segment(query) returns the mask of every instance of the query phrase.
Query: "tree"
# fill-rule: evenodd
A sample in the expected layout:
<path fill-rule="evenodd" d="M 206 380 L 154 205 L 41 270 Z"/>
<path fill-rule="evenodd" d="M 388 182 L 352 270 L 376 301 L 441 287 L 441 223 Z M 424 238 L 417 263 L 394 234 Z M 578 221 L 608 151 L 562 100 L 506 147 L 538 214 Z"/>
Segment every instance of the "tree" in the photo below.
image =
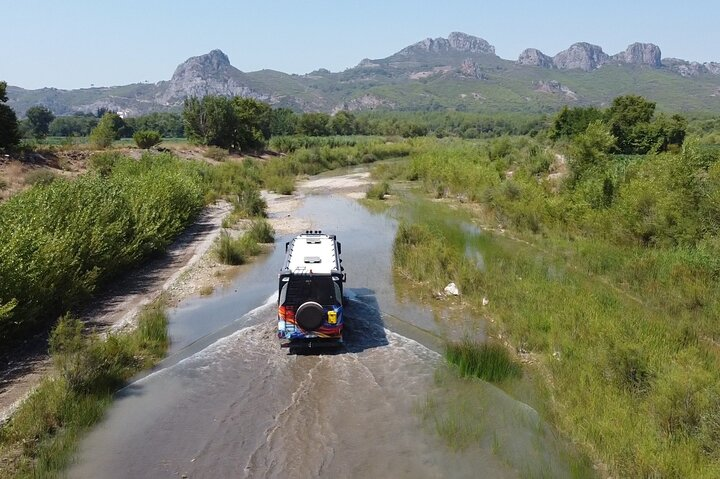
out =
<path fill-rule="evenodd" d="M 104 149 L 111 145 L 114 140 L 119 138 L 118 133 L 120 124 L 117 120 L 119 116 L 112 113 L 105 113 L 95 128 L 90 132 L 90 143 L 97 148 Z"/>
<path fill-rule="evenodd" d="M 133 138 L 137 146 L 142 149 L 148 149 L 158 144 L 162 141 L 160 133 L 156 131 L 145 130 L 134 132 Z"/>
<path fill-rule="evenodd" d="M 589 124 L 585 132 L 576 136 L 573 140 L 571 149 L 572 157 L 570 164 L 574 180 L 577 181 L 584 175 L 587 170 L 600 165 L 606 160 L 608 152 L 610 152 L 616 143 L 616 139 L 610 132 L 607 126 L 598 119 Z"/>
<path fill-rule="evenodd" d="M 203 145 L 215 145 L 229 150 L 233 146 L 236 123 L 236 115 L 232 100 L 224 97 L 212 96 L 206 96 L 201 99 L 194 97 L 187 98 L 184 103 L 183 117 L 186 136 L 193 142 Z"/>
<path fill-rule="evenodd" d="M 296 133 L 297 121 L 298 121 L 297 116 L 293 111 L 287 108 L 272 109 L 270 125 L 271 135 L 292 135 Z"/>
<path fill-rule="evenodd" d="M 26 114 L 29 124 L 30 131 L 35 138 L 40 139 L 47 137 L 49 130 L 50 123 L 55 119 L 55 115 L 47 108 L 43 106 L 33 106 L 27 110 Z"/>
<path fill-rule="evenodd" d="M 4 104 L 8 99 L 6 93 L 7 84 L 4 81 L 0 83 L 0 148 L 7 148 L 15 146 L 20 142 L 20 133 L 19 133 L 17 117 L 13 109 Z"/>
<path fill-rule="evenodd" d="M 594 107 L 586 107 L 588 108 L 578 107 L 570 108 L 566 106 L 554 117 L 549 135 L 551 139 L 556 140 L 562 137 L 571 138 L 586 131 L 589 124 L 594 121 L 602 119 L 603 115 L 602 111 Z"/>
<path fill-rule="evenodd" d="M 184 130 L 182 114 L 167 112 L 156 112 L 145 115 L 125 119 L 126 126 L 134 131 L 150 130 L 159 132 L 162 138 L 178 138 L 184 136 Z"/>
<path fill-rule="evenodd" d="M 330 131 L 328 127 L 330 116 L 325 113 L 316 112 L 312 113 L 306 113 L 300 116 L 298 124 L 298 133 L 310 136 L 326 136 L 330 135 Z"/>
<path fill-rule="evenodd" d="M 272 110 L 269 105 L 251 98 L 236 97 L 232 100 L 235 111 L 235 122 L 236 128 L 234 138 L 233 147 L 239 150 L 252 149 L 259 149 L 264 147 L 266 140 L 270 138 L 271 132 Z"/>
<path fill-rule="evenodd" d="M 647 100 L 641 96 L 633 95 L 627 95 L 615 98 L 611 106 L 607 111 L 607 120 L 611 134 L 617 138 L 617 147 L 620 152 L 630 154 L 645 153 L 649 150 L 648 146 L 649 142 L 647 136 L 649 132 L 648 126 L 654 115 L 656 104 Z"/>
<path fill-rule="evenodd" d="M 93 128 L 97 126 L 98 120 L 93 114 L 88 114 L 78 113 L 71 116 L 61 116 L 56 118 L 49 126 L 49 134 L 52 136 L 61 136 L 65 137 L 76 136 L 88 136 Z"/>
<path fill-rule="evenodd" d="M 337 135 L 352 135 L 356 133 L 356 117 L 351 113 L 343 110 L 338 112 L 333 116 L 331 118 L 328 125 L 330 130 Z"/>

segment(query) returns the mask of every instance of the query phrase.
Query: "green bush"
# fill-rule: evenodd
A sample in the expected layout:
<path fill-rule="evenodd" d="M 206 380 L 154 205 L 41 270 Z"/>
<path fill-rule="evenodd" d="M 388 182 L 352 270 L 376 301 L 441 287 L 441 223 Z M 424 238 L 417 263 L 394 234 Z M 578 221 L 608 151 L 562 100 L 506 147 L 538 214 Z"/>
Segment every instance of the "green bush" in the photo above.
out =
<path fill-rule="evenodd" d="M 120 152 L 115 152 L 111 151 L 109 152 L 95 153 L 91 155 L 88 162 L 90 169 L 103 176 L 108 176 L 111 172 L 115 164 L 125 158 Z"/>
<path fill-rule="evenodd" d="M 156 131 L 148 130 L 142 130 L 135 133 L 134 132 L 133 139 L 138 147 L 142 149 L 148 149 L 160 143 L 162 140 L 160 133 Z"/>
<path fill-rule="evenodd" d="M 140 161 L 125 159 L 117 161 L 109 176 L 86 175 L 72 181 L 59 179 L 42 188 L 32 188 L 0 205 L 0 291 L 0 304 L 15 297 L 17 304 L 7 320 L 0 324 L 0 335 L 7 338 L 36 330 L 89 298 L 97 289 L 116 275 L 151 255 L 161 251 L 190 223 L 203 206 L 204 188 L 198 168 L 189 162 L 181 161 L 169 155 L 146 155 Z"/>
<path fill-rule="evenodd" d="M 262 218 L 254 219 L 247 234 L 257 243 L 273 243 L 275 238 L 275 231 L 268 221 Z"/>
<path fill-rule="evenodd" d="M 235 213 L 243 217 L 251 217 L 264 216 L 267 205 L 265 201 L 262 197 L 258 188 L 254 184 L 247 182 L 238 185 L 233 201 L 235 208 Z"/>
<path fill-rule="evenodd" d="M 265 178 L 264 183 L 265 187 L 269 190 L 282 195 L 291 195 L 295 188 L 295 180 L 294 176 L 282 176 L 278 175 L 276 176 L 272 176 Z"/>
<path fill-rule="evenodd" d="M 240 265 L 246 263 L 250 257 L 256 255 L 260 252 L 260 248 L 254 238 L 249 234 L 245 234 L 238 238 L 233 238 L 224 229 L 220 234 L 218 242 L 215 248 L 215 252 L 218 259 L 221 263 L 229 265 Z"/>
<path fill-rule="evenodd" d="M 385 196 L 389 194 L 390 188 L 389 183 L 385 181 L 372 185 L 367 191 L 366 194 L 366 199 L 371 199 L 384 200 Z"/>
<path fill-rule="evenodd" d="M 110 113 L 106 113 L 101 119 L 96 127 L 90 132 L 89 139 L 91 145 L 96 148 L 100 149 L 104 149 L 110 146 L 118 137 L 118 115 Z"/>
<path fill-rule="evenodd" d="M 110 333 L 104 341 L 96 334 L 83 335 L 83 323 L 68 316 L 63 317 L 50 335 L 50 347 L 54 370 L 34 390 L 7 422 L 0 426 L 0 450 L 3 454 L 3 461 L 0 467 L 3 477 L 57 477 L 69 462 L 83 433 L 102 418 L 104 410 L 111 404 L 111 395 L 139 370 L 151 367 L 164 355 L 168 344 L 164 304 L 161 300 L 145 308 L 139 315 L 137 329 L 123 333 Z"/>

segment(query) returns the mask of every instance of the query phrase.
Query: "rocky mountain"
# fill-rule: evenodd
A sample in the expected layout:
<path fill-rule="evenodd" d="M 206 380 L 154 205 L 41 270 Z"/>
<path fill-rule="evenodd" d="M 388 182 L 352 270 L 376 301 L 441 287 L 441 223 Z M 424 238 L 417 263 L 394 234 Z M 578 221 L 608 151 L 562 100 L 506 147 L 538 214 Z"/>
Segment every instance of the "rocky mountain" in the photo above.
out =
<path fill-rule="evenodd" d="M 189 96 L 202 97 L 208 95 L 249 97 L 264 101 L 270 100 L 270 95 L 258 92 L 247 86 L 249 82 L 244 73 L 232 66 L 227 55 L 220 50 L 213 50 L 207 54 L 190 58 L 177 67 L 170 81 L 160 86 L 158 93 L 155 98 L 157 103 L 167 106 L 174 106 L 180 104 Z"/>
<path fill-rule="evenodd" d="M 553 59 L 553 65 L 559 69 L 579 69 L 588 72 L 597 68 L 608 61 L 610 57 L 604 52 L 601 47 L 587 43 L 583 42 L 573 44 L 566 50 L 559 52 Z"/>
<path fill-rule="evenodd" d="M 518 59 L 518 64 L 522 65 L 533 66 L 537 66 L 545 68 L 549 68 L 553 67 L 553 58 L 549 56 L 542 53 L 541 51 L 534 48 L 528 48 L 521 53 Z"/>
<path fill-rule="evenodd" d="M 661 55 L 661 51 L 659 47 L 651 43 L 633 43 L 623 52 L 613 55 L 612 60 L 627 64 L 638 65 L 646 65 L 655 68 L 662 68 Z"/>
<path fill-rule="evenodd" d="M 662 57 L 660 47 L 649 43 L 634 43 L 615 55 L 607 55 L 600 46 L 581 41 L 551 57 L 534 48 L 525 49 L 515 61 L 502 59 L 496 55 L 494 46 L 482 38 L 454 31 L 446 38 L 429 38 L 408 46 L 385 58 L 363 60 L 356 66 L 338 73 L 320 69 L 304 75 L 288 74 L 271 70 L 244 72 L 234 67 L 226 54 L 219 50 L 190 58 L 178 66 L 170 79 L 156 83 L 72 90 L 8 88 L 9 103 L 21 117 L 29 107 L 39 104 L 47 106 L 58 116 L 107 108 L 128 117 L 156 111 L 180 111 L 185 98 L 191 96 L 218 95 L 251 97 L 267 102 L 275 107 L 287 107 L 298 111 L 383 110 L 458 110 L 462 111 L 550 113 L 567 104 L 604 106 L 616 96 L 630 93 L 643 95 L 657 102 L 659 108 L 671 111 L 691 111 L 720 112 L 720 62 L 701 63 Z"/>
<path fill-rule="evenodd" d="M 656 69 L 667 69 L 685 77 L 695 77 L 705 73 L 720 75 L 720 63 L 712 62 L 702 64 L 679 59 L 671 58 L 662 59 L 660 46 L 650 43 L 634 43 L 628 46 L 626 50 L 611 56 L 605 53 L 600 46 L 582 42 L 573 44 L 567 49 L 551 57 L 534 48 L 525 49 L 518 57 L 517 64 L 522 65 L 565 70 L 579 69 L 588 72 L 610 64 L 644 66 Z"/>
<path fill-rule="evenodd" d="M 399 55 L 411 56 L 416 53 L 421 52 L 441 53 L 450 52 L 462 52 L 474 54 L 482 54 L 495 55 L 495 48 L 483 39 L 459 32 L 452 32 L 447 39 L 441 37 L 433 39 L 429 38 L 405 48 L 398 52 Z"/>

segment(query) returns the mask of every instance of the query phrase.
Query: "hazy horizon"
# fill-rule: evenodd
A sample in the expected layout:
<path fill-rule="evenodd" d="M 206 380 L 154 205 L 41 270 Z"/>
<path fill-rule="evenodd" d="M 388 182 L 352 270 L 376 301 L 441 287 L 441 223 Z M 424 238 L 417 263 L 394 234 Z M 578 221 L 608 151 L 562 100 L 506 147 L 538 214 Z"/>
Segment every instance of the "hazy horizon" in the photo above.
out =
<path fill-rule="evenodd" d="M 29 0 L 21 4 L 6 2 L 1 38 L 8 47 L 0 51 L 0 79 L 11 85 L 29 89 L 48 87 L 71 89 L 168 80 L 179 63 L 218 48 L 228 55 L 233 66 L 245 71 L 268 69 L 301 75 L 322 67 L 337 72 L 354 66 L 364 58 L 382 58 L 425 38 L 445 37 L 454 30 L 480 37 L 495 46 L 498 56 L 514 61 L 523 49 L 534 47 L 551 56 L 581 40 L 601 46 L 608 55 L 622 51 L 633 41 L 659 44 L 664 58 L 673 57 L 699 62 L 720 61 L 720 52 L 716 52 L 720 34 L 714 26 L 720 5 L 704 0 L 691 7 L 664 0 L 646 6 L 613 0 L 606 2 L 602 10 L 553 0 L 540 5 L 526 1 L 507 4 L 482 4 L 466 1 L 424 6 L 405 0 L 391 3 L 374 0 L 355 5 L 325 0 L 300 3 L 283 0 L 261 5 L 244 1 L 228 3 L 215 0 L 198 5 L 193 2 L 162 0 L 150 3 L 129 0 L 120 7 L 81 0 L 50 4 L 41 0 Z M 692 37 L 687 32 L 701 32 Z"/>

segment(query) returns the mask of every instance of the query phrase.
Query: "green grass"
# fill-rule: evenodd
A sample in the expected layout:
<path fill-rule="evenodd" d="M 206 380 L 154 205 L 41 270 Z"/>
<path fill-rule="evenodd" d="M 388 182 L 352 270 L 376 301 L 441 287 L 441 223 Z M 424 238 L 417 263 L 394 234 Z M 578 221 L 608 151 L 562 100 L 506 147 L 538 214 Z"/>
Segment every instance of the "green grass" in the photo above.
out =
<path fill-rule="evenodd" d="M 53 373 L 44 379 L 0 431 L 0 476 L 19 478 L 56 478 L 69 463 L 82 434 L 99 421 L 112 401 L 112 395 L 136 373 L 153 365 L 165 354 L 168 345 L 167 322 L 163 300 L 146 307 L 139 315 L 136 329 L 123 333 L 113 333 L 102 339 L 94 334 L 84 335 L 82 323 L 69 317 L 62 319 L 52 333 L 51 342 Z"/>
<path fill-rule="evenodd" d="M 38 185 L 42 186 L 49 185 L 60 176 L 50 170 L 42 169 L 38 170 L 34 170 L 27 174 L 24 180 L 25 184 L 31 186 Z"/>
<path fill-rule="evenodd" d="M 208 146 L 203 154 L 207 158 L 220 162 L 225 161 L 229 155 L 228 150 L 215 146 Z"/>
<path fill-rule="evenodd" d="M 250 257 L 258 254 L 260 250 L 256 240 L 249 234 L 245 234 L 238 238 L 233 238 L 230 234 L 222 230 L 214 251 L 219 261 L 224 264 L 231 265 L 240 265 L 246 263 Z"/>
<path fill-rule="evenodd" d="M 268 176 L 264 181 L 265 187 L 270 191 L 283 195 L 288 195 L 292 194 L 295 189 L 295 176 L 272 175 L 274 176 Z"/>
<path fill-rule="evenodd" d="M 500 382 L 507 379 L 520 377 L 522 373 L 522 368 L 511 356 L 504 346 L 492 342 L 480 343 L 465 340 L 461 342 L 451 342 L 446 345 L 444 354 L 447 361 L 456 367 L 462 376 L 476 377 L 491 382 Z"/>
<path fill-rule="evenodd" d="M 388 182 L 383 181 L 373 185 L 367 190 L 366 195 L 366 199 L 384 200 L 386 196 L 390 191 L 390 187 Z"/>
<path fill-rule="evenodd" d="M 269 222 L 263 218 L 255 218 L 252 222 L 247 234 L 257 243 L 273 243 L 275 238 L 275 232 Z"/>
<path fill-rule="evenodd" d="M 483 381 L 457 375 L 457 368 L 450 368 L 443 365 L 435 371 L 434 382 L 427 395 L 416 403 L 415 409 L 425 428 L 434 433 L 452 450 L 459 454 L 481 454 L 495 457 L 499 464 L 519 472 L 519 478 L 572 478 L 585 479 L 597 476 L 586 457 L 550 429 L 534 410 L 512 399 L 497 388 Z"/>
<path fill-rule="evenodd" d="M 467 203 L 472 214 L 441 205 L 415 201 L 399 227 L 393 258 L 398 272 L 423 284 L 426 296 L 453 279 L 461 289 L 466 306 L 494 320 L 490 330 L 529 354 L 535 366 L 548 378 L 549 416 L 616 476 L 628 477 L 717 477 L 720 473 L 720 435 L 715 432 L 720 418 L 720 357 L 716 351 L 720 336 L 717 320 L 720 314 L 720 216 L 718 210 L 720 166 L 715 155 L 690 140 L 682 151 L 658 155 L 608 158 L 601 166 L 587 170 L 581 180 L 555 189 L 545 182 L 544 171 L 549 163 L 545 146 L 527 138 L 504 138 L 487 142 L 429 142 L 416 149 L 403 169 L 377 173 L 389 177 L 416 179 L 428 195 L 452 204 Z M 506 229 L 517 241 L 489 233 L 471 234 L 473 222 Z M 470 264 L 468 252 L 478 252 L 483 259 L 481 266 Z M 481 307 L 482 297 L 490 298 L 489 306 Z M 607 181 L 613 186 L 608 197 Z"/>

